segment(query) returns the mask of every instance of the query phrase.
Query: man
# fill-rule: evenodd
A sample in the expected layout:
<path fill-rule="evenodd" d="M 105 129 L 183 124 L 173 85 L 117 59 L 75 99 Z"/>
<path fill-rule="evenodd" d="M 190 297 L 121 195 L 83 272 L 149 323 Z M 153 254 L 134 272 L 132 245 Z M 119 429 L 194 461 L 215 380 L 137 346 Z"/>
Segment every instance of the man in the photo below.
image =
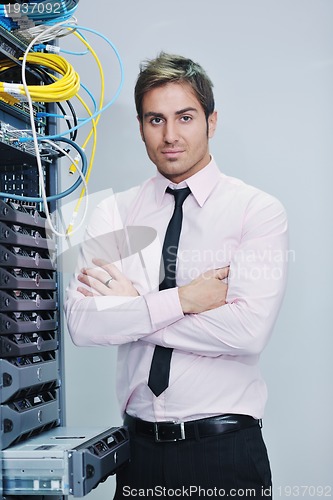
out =
<path fill-rule="evenodd" d="M 90 222 L 80 258 L 80 271 L 69 287 L 66 310 L 71 337 L 77 345 L 119 345 L 117 389 L 122 412 L 131 437 L 131 463 L 118 472 L 116 499 L 128 496 L 190 496 L 195 499 L 205 495 L 242 497 L 249 496 L 270 498 L 271 485 L 270 466 L 261 433 L 261 421 L 266 400 L 266 388 L 258 367 L 259 356 L 269 339 L 283 297 L 286 275 L 287 224 L 284 209 L 275 198 L 239 180 L 220 173 L 209 151 L 209 140 L 214 134 L 217 121 L 211 82 L 201 66 L 186 58 L 163 53 L 142 66 L 135 88 L 135 98 L 141 135 L 149 157 L 157 169 L 156 176 L 137 187 L 111 197 L 100 204 Z M 159 276 L 162 252 L 164 263 L 164 278 Z M 178 203 L 176 191 L 182 190 L 184 199 Z"/>

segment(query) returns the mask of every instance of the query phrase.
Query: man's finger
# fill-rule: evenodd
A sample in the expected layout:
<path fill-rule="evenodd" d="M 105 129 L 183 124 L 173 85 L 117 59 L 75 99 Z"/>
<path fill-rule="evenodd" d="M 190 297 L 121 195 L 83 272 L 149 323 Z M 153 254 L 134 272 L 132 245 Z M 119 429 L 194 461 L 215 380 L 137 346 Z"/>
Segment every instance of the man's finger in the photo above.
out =
<path fill-rule="evenodd" d="M 103 259 L 95 258 L 91 260 L 94 264 L 102 268 L 113 278 L 118 281 L 122 280 L 124 277 L 123 273 L 120 271 L 116 265 L 112 263 L 109 263 Z"/>
<path fill-rule="evenodd" d="M 98 291 L 97 292 L 102 295 L 105 295 L 105 285 L 104 283 L 100 281 L 100 279 L 90 275 L 86 274 L 79 274 L 77 279 L 82 283 L 90 287 L 91 291 L 92 290 Z"/>
<path fill-rule="evenodd" d="M 81 293 L 85 296 L 87 297 L 91 297 L 94 296 L 92 292 L 91 292 L 85 288 L 81 287 L 79 287 L 78 286 L 77 291 Z"/>
<path fill-rule="evenodd" d="M 216 269 L 212 269 L 208 270 L 204 273 L 203 272 L 203 277 L 207 279 L 213 278 L 222 280 L 223 279 L 227 277 L 229 272 L 229 266 L 224 266 L 226 267 Z"/>
<path fill-rule="evenodd" d="M 215 270 L 216 274 L 215 275 L 216 278 L 222 280 L 228 277 L 230 267 L 228 266 L 221 268 Z"/>

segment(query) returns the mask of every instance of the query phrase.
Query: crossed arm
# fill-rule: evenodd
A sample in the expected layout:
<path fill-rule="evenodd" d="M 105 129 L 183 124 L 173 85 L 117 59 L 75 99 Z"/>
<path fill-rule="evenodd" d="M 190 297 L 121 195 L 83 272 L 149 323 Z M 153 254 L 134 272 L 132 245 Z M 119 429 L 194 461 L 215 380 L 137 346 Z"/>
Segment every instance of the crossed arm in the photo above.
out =
<path fill-rule="evenodd" d="M 184 314 L 191 314 L 204 312 L 225 305 L 226 301 L 227 285 L 223 280 L 227 278 L 229 270 L 229 266 L 223 268 L 210 270 L 202 274 L 188 284 L 178 288 L 179 299 L 182 310 Z M 78 292 L 82 293 L 85 297 L 92 297 L 96 295 L 111 296 L 126 296 L 137 297 L 139 294 L 129 279 L 113 264 L 100 259 L 93 259 L 93 263 L 98 267 L 92 268 L 86 268 L 82 269 L 78 277 L 79 281 L 87 287 L 77 287 Z"/>
<path fill-rule="evenodd" d="M 114 265 L 100 259 L 93 260 L 93 267 L 88 256 L 81 255 L 81 271 L 71 283 L 65 305 L 69 330 L 75 344 L 84 346 L 93 345 L 118 345 L 138 341 L 142 341 L 208 356 L 258 354 L 265 346 L 269 338 L 281 304 L 286 283 L 287 223 L 285 212 L 278 203 L 268 203 L 259 213 L 255 220 L 244 227 L 242 240 L 228 267 L 208 271 L 184 286 L 161 291 L 143 292 L 135 285 Z M 103 258 L 109 253 L 111 245 L 107 239 L 104 246 Z M 95 242 L 98 235 L 89 233 L 90 241 Z M 98 255 L 97 246 L 88 255 Z M 98 212 L 96 216 L 103 217 L 104 212 Z M 228 274 L 228 286 L 223 280 Z"/>

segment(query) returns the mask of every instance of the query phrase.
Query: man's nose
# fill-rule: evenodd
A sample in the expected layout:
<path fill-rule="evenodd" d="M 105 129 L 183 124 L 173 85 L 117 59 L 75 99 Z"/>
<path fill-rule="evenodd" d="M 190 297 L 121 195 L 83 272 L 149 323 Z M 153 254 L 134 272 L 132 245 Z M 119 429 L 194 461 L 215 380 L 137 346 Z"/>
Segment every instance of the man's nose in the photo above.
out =
<path fill-rule="evenodd" d="M 171 122 L 167 122 L 165 125 L 164 132 L 164 141 L 169 144 L 171 144 L 179 140 L 179 135 L 176 124 Z"/>

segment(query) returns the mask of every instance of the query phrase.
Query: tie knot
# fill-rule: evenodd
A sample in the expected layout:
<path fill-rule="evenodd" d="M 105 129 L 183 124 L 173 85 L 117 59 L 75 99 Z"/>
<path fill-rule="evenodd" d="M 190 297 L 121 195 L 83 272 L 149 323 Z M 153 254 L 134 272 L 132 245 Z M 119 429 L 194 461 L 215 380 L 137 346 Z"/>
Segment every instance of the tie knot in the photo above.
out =
<path fill-rule="evenodd" d="M 169 186 L 165 191 L 171 194 L 175 197 L 175 206 L 179 207 L 183 205 L 184 202 L 187 197 L 191 192 L 190 188 L 188 187 L 180 189 L 171 189 Z"/>

